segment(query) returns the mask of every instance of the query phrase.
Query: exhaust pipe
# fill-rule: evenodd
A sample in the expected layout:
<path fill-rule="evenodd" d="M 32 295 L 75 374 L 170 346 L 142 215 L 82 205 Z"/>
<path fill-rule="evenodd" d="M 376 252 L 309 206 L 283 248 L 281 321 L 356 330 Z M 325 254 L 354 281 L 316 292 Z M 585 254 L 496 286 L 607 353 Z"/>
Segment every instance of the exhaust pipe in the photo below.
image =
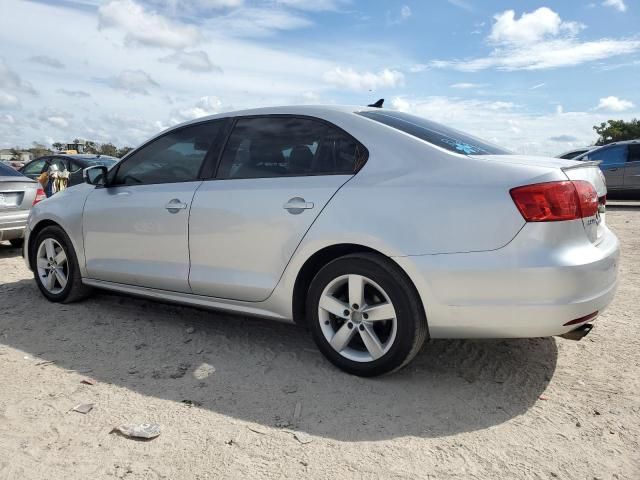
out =
<path fill-rule="evenodd" d="M 587 335 L 593 328 L 593 324 L 586 323 L 582 325 L 576 329 L 566 333 L 560 336 L 560 337 L 571 340 L 578 341 Z"/>

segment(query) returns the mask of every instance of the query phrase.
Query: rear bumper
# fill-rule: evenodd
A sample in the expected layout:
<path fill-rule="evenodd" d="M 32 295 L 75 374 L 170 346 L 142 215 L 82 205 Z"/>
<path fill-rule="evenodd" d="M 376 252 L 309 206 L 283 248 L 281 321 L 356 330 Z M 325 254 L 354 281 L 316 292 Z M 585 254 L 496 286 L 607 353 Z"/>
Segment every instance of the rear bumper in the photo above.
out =
<path fill-rule="evenodd" d="M 23 238 L 24 234 L 24 230 L 27 223 L 29 212 L 20 210 L 22 211 L 6 212 L 0 213 L 0 241 Z"/>
<path fill-rule="evenodd" d="M 560 335 L 575 329 L 581 324 L 564 325 L 572 320 L 603 311 L 612 300 L 616 291 L 619 254 L 619 243 L 615 235 L 607 228 L 598 246 L 587 240 L 581 222 L 561 222 L 565 224 L 527 224 L 509 245 L 494 251 L 439 255 L 414 256 L 394 258 L 413 280 L 423 300 L 432 338 L 510 338 Z M 579 239 L 567 243 L 567 238 Z"/>

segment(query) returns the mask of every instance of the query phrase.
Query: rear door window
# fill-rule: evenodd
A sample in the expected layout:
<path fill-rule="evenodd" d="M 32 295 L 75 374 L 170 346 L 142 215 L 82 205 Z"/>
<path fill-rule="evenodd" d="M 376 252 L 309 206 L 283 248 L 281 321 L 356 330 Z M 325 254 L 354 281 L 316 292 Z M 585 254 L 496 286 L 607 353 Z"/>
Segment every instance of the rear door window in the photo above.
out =
<path fill-rule="evenodd" d="M 615 146 L 607 147 L 588 154 L 588 160 L 601 161 L 601 167 L 608 167 L 622 164 L 626 161 L 627 155 L 627 149 L 626 145 L 617 145 Z"/>
<path fill-rule="evenodd" d="M 25 166 L 22 172 L 25 175 L 40 175 L 45 164 L 45 158 L 41 159 L 35 160 L 34 161 Z"/>
<path fill-rule="evenodd" d="M 340 129 L 324 122 L 310 118 L 290 116 L 269 116 L 238 119 L 227 143 L 218 169 L 217 178 L 227 179 L 322 175 L 354 175 L 367 159 L 366 149 L 356 140 Z"/>
<path fill-rule="evenodd" d="M 628 147 L 629 149 L 627 162 L 640 162 L 640 144 L 632 144 Z"/>
<path fill-rule="evenodd" d="M 511 152 L 480 139 L 424 118 L 400 112 L 386 111 L 363 111 L 358 114 L 399 130 L 439 147 L 459 154 L 472 155 L 488 155 L 507 154 Z"/>

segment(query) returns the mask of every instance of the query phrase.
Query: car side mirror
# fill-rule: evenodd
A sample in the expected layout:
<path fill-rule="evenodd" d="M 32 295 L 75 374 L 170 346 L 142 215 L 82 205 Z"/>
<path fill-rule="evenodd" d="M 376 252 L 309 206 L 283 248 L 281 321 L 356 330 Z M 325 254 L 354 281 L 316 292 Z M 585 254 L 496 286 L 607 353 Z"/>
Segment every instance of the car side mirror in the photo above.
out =
<path fill-rule="evenodd" d="M 105 186 L 106 184 L 108 168 L 104 166 L 91 166 L 83 170 L 83 177 L 85 182 L 91 185 L 100 186 Z"/>

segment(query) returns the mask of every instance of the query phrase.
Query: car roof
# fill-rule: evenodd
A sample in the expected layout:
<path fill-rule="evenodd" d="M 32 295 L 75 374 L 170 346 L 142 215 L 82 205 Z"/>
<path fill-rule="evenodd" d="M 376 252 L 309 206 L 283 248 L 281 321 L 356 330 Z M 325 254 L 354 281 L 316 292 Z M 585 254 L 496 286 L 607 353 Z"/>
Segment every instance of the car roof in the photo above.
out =
<path fill-rule="evenodd" d="M 168 130 L 187 125 L 215 119 L 239 116 L 266 115 L 296 115 L 317 116 L 321 117 L 325 114 L 332 114 L 336 113 L 351 114 L 364 111 L 385 111 L 385 109 L 353 105 L 290 105 L 286 106 L 282 106 L 264 107 L 224 112 L 187 121 L 169 128 Z"/>

